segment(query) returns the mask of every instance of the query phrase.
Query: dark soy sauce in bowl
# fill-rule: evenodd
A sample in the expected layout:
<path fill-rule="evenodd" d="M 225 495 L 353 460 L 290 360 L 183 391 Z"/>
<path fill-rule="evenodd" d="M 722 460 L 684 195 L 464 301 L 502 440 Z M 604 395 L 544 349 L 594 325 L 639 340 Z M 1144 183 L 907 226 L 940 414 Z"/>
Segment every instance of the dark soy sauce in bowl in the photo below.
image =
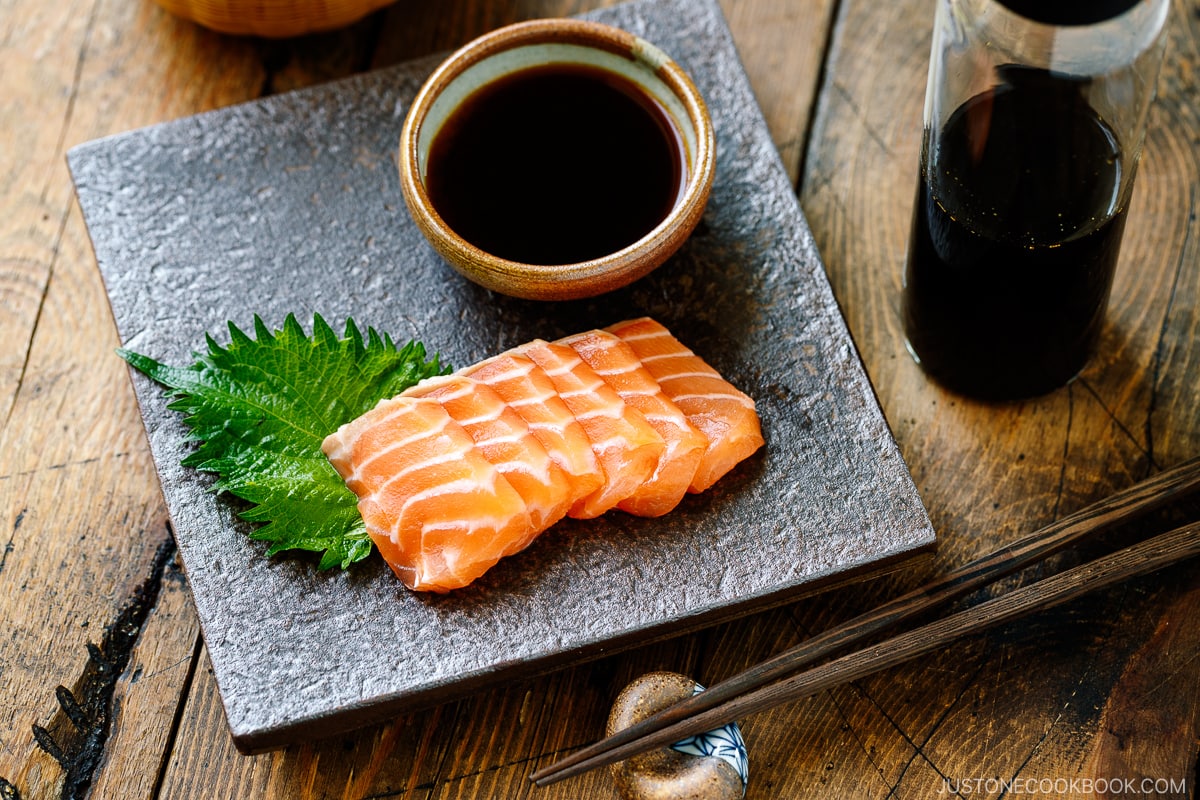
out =
<path fill-rule="evenodd" d="M 468 97 L 448 118 L 430 144 L 424 184 L 434 209 L 446 224 L 467 242 L 496 257 L 532 265 L 574 264 L 614 253 L 641 239 L 665 219 L 681 195 L 687 178 L 685 146 L 666 111 L 640 88 L 620 75 L 585 65 L 559 64 L 524 69 L 491 83 Z"/>

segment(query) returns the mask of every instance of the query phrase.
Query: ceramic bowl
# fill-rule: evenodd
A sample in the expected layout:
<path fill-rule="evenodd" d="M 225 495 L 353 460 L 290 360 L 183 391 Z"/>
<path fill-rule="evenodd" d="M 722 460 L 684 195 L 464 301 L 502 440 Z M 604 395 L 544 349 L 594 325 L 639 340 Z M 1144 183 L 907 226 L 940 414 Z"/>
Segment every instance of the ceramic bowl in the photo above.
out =
<path fill-rule="evenodd" d="M 680 247 L 702 217 L 714 174 L 715 146 L 711 121 L 703 99 L 685 72 L 657 47 L 628 32 L 603 24 L 573 19 L 544 19 L 510 25 L 478 38 L 453 54 L 431 75 L 414 100 L 403 125 L 399 154 L 399 169 L 403 194 L 415 222 L 436 250 L 462 275 L 496 292 L 529 299 L 559 300 L 589 297 L 625 286 L 656 268 Z M 521 69 L 556 64 L 576 64 L 615 72 L 649 94 L 667 114 L 685 148 L 686 178 L 673 208 L 655 228 L 634 243 L 604 256 L 576 263 L 547 265 L 521 263 L 496 256 L 472 245 L 448 226 L 432 205 L 425 183 L 429 148 L 445 120 L 474 92 Z M 630 188 L 636 191 L 636 175 Z"/>
<path fill-rule="evenodd" d="M 171 13 L 222 33 L 260 36 L 270 38 L 284 38 L 326 31 L 346 26 L 391 3 L 396 0 L 155 0 L 156 3 Z"/>

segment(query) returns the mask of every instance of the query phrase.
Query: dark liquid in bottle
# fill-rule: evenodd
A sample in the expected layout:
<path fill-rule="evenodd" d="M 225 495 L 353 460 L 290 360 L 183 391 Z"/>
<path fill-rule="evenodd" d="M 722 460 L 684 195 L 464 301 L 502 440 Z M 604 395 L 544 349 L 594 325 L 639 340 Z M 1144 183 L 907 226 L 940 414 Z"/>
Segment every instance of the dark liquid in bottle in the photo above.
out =
<path fill-rule="evenodd" d="M 575 263 L 607 255 L 633 243 L 654 229 L 673 208 L 686 178 L 684 148 L 665 111 L 635 85 L 614 74 L 584 66 L 562 65 L 520 71 L 478 91 L 453 113 L 433 141 L 427 161 L 426 187 L 435 210 L 458 235 L 486 252 L 513 261 L 542 265 Z"/>
<path fill-rule="evenodd" d="M 1120 15 L 1137 5 L 1142 0 L 998 0 L 1001 4 L 1029 19 L 1047 24 L 1065 26 L 1093 24 Z"/>
<path fill-rule="evenodd" d="M 935 142 L 927 142 L 916 203 L 903 300 L 904 325 L 909 345 L 927 373 L 949 388 L 984 399 L 1015 399 L 1044 393 L 1072 379 L 1088 359 L 1102 325 L 1125 219 L 1125 209 L 1119 202 L 1122 162 L 1116 136 L 1083 99 L 1080 83 L 1039 70 L 1010 67 L 1004 85 L 970 100 L 953 113 Z"/>

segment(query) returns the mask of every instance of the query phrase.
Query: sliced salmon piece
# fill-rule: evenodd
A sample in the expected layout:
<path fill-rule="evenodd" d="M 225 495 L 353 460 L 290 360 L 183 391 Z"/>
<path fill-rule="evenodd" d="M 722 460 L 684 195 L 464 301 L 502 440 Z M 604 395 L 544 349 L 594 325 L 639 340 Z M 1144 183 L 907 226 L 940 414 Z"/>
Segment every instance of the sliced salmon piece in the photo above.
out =
<path fill-rule="evenodd" d="M 480 381 L 460 375 L 430 378 L 405 391 L 402 396 L 425 397 L 438 401 L 452 418 L 469 434 L 484 457 L 505 477 L 526 503 L 531 525 L 529 541 L 561 519 L 574 501 L 568 479 L 560 466 L 551 460 L 544 447 L 532 434 L 526 421 L 501 398 L 495 390 Z"/>
<path fill-rule="evenodd" d="M 677 340 L 664 326 L 649 317 L 619 323 L 606 329 L 627 342 L 667 395 L 710 442 L 689 488 L 691 492 L 702 492 L 764 444 L 760 423 L 753 400 L 728 382 L 714 369 Z"/>
<path fill-rule="evenodd" d="M 480 452 L 471 437 L 437 401 L 421 398 L 391 397 L 327 437 L 321 447 L 346 484 L 359 497 L 358 507 L 371 539 L 396 575 L 411 589 L 444 592 L 467 585 L 502 558 L 527 544 L 530 522 L 525 503 L 503 475 Z"/>
<path fill-rule="evenodd" d="M 534 340 L 516 349 L 541 368 L 550 379 L 559 396 L 584 430 L 605 477 L 604 484 L 573 507 L 569 513 L 575 518 L 594 518 L 631 496 L 653 473 L 666 447 L 664 440 L 637 410 L 628 405 L 570 347 L 541 340 Z"/>
<path fill-rule="evenodd" d="M 463 369 L 458 373 L 474 379 L 494 390 L 526 423 L 531 433 L 542 445 L 550 458 L 564 473 L 570 486 L 568 508 L 573 507 L 604 484 L 604 474 L 591 448 L 587 434 L 555 390 L 554 384 L 541 368 L 528 358 L 513 352 L 507 352 Z"/>
<path fill-rule="evenodd" d="M 641 362 L 632 348 L 618 336 L 606 331 L 594 330 L 564 338 L 559 342 L 572 348 L 625 403 L 640 412 L 650 425 L 665 441 L 666 447 L 652 475 L 627 498 L 616 505 L 619 509 L 638 516 L 656 517 L 667 513 L 680 502 L 687 490 L 708 447 L 708 439 L 689 422 L 681 410 L 663 392 L 659 384 Z"/>

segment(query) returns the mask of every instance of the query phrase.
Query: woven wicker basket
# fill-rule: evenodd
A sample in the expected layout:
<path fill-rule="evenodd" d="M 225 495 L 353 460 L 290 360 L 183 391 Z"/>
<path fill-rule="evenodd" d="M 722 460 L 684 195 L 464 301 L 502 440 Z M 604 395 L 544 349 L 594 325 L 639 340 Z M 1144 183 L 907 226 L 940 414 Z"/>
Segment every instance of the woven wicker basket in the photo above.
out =
<path fill-rule="evenodd" d="M 395 0 L 155 0 L 156 3 L 172 13 L 223 33 L 281 38 L 334 29 L 348 25 Z"/>

